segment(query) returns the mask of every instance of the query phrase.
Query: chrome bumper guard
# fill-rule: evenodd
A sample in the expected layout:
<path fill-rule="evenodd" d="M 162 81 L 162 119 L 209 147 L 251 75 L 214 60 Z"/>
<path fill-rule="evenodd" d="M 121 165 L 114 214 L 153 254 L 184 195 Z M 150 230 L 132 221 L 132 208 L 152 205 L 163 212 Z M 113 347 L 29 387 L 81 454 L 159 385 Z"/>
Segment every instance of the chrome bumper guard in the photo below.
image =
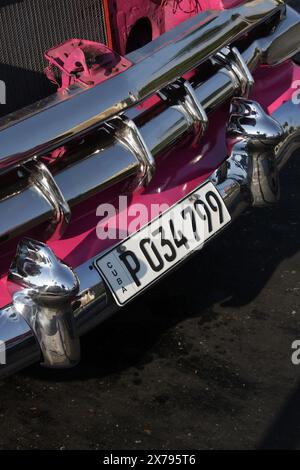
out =
<path fill-rule="evenodd" d="M 147 184 L 155 170 L 155 158 L 187 132 L 204 132 L 208 124 L 207 115 L 228 99 L 232 99 L 231 112 L 227 131 L 228 159 L 210 178 L 220 193 L 233 218 L 237 217 L 247 206 L 259 206 L 276 202 L 279 196 L 279 171 L 300 143 L 300 115 L 297 105 L 286 101 L 270 118 L 257 103 L 248 100 L 247 96 L 253 84 L 251 72 L 261 63 L 275 65 L 294 55 L 299 50 L 300 16 L 277 0 L 259 1 L 250 0 L 242 6 L 218 16 L 206 16 L 192 19 L 188 36 L 181 25 L 172 35 L 178 36 L 175 49 L 182 62 L 176 64 L 160 51 L 171 54 L 162 37 L 131 57 L 138 64 L 137 56 L 159 59 L 155 73 L 166 63 L 172 62 L 171 73 L 168 77 L 151 76 L 155 83 L 143 81 L 133 95 L 125 99 L 110 93 L 110 98 L 120 99 L 118 106 L 108 104 L 103 113 L 88 106 L 102 101 L 94 98 L 100 90 L 95 88 L 69 96 L 58 105 L 43 103 L 42 110 L 15 122 L 13 117 L 0 132 L 1 166 L 18 164 L 23 173 L 29 175 L 30 185 L 0 202 L 0 210 L 12 214 L 10 228 L 4 218 L 0 219 L 0 234 L 19 233 L 39 222 L 50 220 L 49 231 L 50 236 L 60 236 L 69 218 L 72 206 L 107 186 L 130 176 L 135 176 L 138 184 Z M 69 367 L 77 363 L 80 355 L 78 337 L 96 326 L 112 314 L 117 308 L 97 271 L 92 269 L 94 258 L 73 270 L 58 260 L 50 249 L 43 243 L 25 239 L 20 243 L 8 276 L 8 284 L 13 296 L 13 303 L 0 310 L 0 339 L 6 344 L 6 363 L 0 366 L 0 375 L 6 375 L 38 361 L 49 367 Z M 22 138 L 15 139 L 16 131 L 23 135 L 36 124 L 38 129 L 43 128 L 43 121 L 54 115 L 62 104 L 66 105 L 66 129 L 59 134 L 61 138 L 73 137 L 105 120 L 99 133 L 114 137 L 104 148 L 100 138 L 99 148 L 92 154 L 52 176 L 46 166 L 32 158 L 33 152 L 38 155 L 65 141 L 52 134 L 29 133 L 22 147 Z M 230 35 L 233 42 L 260 22 L 279 13 L 281 17 L 269 36 L 257 38 L 241 52 L 233 45 L 229 47 L 222 41 Z M 202 84 L 184 81 L 176 78 L 208 58 L 220 67 L 218 71 Z M 166 105 L 158 115 L 144 114 L 130 107 L 157 91 Z M 202 53 L 200 37 L 209 35 L 210 27 L 218 39 L 208 57 L 207 51 Z M 82 103 L 82 96 L 89 97 L 82 113 L 72 112 L 73 103 Z M 17 209 L 20 200 L 32 209 L 28 215 Z M 173 103 L 173 91 L 180 87 L 180 98 Z M 84 119 L 83 122 L 70 126 L 69 119 Z M 57 118 L 48 130 L 57 133 Z M 127 115 L 112 116 L 126 108 Z M 84 171 L 86 176 L 83 182 L 81 176 Z M 194 48 L 188 48 L 190 40 Z M 188 57 L 183 54 L 189 49 Z"/>

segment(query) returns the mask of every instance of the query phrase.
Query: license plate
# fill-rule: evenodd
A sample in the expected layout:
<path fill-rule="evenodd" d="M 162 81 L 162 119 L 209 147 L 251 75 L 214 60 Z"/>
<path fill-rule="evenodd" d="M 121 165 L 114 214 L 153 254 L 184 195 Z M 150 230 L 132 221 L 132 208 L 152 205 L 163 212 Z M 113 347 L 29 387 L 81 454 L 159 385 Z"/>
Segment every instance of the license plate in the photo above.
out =
<path fill-rule="evenodd" d="M 120 243 L 104 255 L 95 261 L 95 265 L 111 291 L 118 305 L 122 306 L 156 281 L 168 271 L 173 268 L 196 250 L 201 249 L 205 243 L 230 222 L 231 217 L 221 197 L 213 184 L 209 182 L 199 188 L 125 240 Z"/>

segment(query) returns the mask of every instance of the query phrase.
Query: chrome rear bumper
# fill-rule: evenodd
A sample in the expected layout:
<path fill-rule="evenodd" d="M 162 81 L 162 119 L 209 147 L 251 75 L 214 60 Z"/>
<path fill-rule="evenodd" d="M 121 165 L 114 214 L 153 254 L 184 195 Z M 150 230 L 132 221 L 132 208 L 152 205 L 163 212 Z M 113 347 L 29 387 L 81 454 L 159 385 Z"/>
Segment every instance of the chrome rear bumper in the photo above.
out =
<path fill-rule="evenodd" d="M 64 265 L 58 266 L 58 262 L 49 248 L 37 242 L 28 247 L 28 240 L 21 243 L 8 279 L 14 293 L 14 304 L 8 306 L 0 311 L 0 325 L 1 339 L 6 345 L 6 364 L 0 366 L 0 375 L 5 376 L 42 359 L 49 366 L 61 367 L 73 365 L 78 358 L 79 350 L 77 337 L 92 329 L 116 311 L 117 307 L 99 274 L 93 267 L 94 259 L 88 261 L 73 271 L 67 268 L 67 281 Z M 271 117 L 264 112 L 258 103 L 240 98 L 233 100 L 227 134 L 229 157 L 222 168 L 218 169 L 210 178 L 220 193 L 232 217 L 236 218 L 247 206 L 260 206 L 273 203 L 279 198 L 279 184 L 278 173 L 292 154 L 300 145 L 300 118 L 299 107 L 290 101 L 285 102 Z M 64 288 L 52 291 L 53 278 L 47 269 L 42 281 L 24 276 L 23 262 L 25 258 L 39 267 L 39 275 L 43 270 L 43 249 L 47 250 L 47 263 L 51 258 L 51 268 L 54 267 L 56 286 L 62 277 Z M 62 312 L 68 316 L 62 319 Z M 21 286 L 27 289 L 22 291 Z"/>

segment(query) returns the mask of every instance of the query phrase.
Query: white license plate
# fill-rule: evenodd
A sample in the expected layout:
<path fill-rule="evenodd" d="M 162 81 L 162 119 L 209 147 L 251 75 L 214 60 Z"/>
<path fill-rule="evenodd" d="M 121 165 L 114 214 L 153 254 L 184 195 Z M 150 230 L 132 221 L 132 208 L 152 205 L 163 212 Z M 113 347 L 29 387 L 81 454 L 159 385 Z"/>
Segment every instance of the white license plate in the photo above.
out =
<path fill-rule="evenodd" d="M 209 182 L 199 188 L 135 233 L 95 261 L 95 265 L 110 289 L 118 305 L 122 306 L 162 276 L 194 251 L 203 247 L 205 243 L 231 221 L 231 217 L 221 197 L 213 184 Z"/>

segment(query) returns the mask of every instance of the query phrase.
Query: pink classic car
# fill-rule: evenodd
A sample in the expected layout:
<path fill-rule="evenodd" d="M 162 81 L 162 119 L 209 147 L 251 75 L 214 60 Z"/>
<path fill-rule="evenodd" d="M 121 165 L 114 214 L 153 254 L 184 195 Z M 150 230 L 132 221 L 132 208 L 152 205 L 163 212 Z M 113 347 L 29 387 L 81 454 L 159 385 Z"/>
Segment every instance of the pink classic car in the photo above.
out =
<path fill-rule="evenodd" d="M 300 143 L 300 69 L 293 58 L 300 49 L 300 15 L 280 0 L 1 0 L 0 5 L 1 38 L 0 51 L 0 243 L 0 376 L 7 375 L 38 361 L 46 367 L 67 368 L 76 365 L 80 359 L 80 336 L 98 325 L 202 248 L 247 208 L 275 204 L 280 195 L 279 172 Z"/>

